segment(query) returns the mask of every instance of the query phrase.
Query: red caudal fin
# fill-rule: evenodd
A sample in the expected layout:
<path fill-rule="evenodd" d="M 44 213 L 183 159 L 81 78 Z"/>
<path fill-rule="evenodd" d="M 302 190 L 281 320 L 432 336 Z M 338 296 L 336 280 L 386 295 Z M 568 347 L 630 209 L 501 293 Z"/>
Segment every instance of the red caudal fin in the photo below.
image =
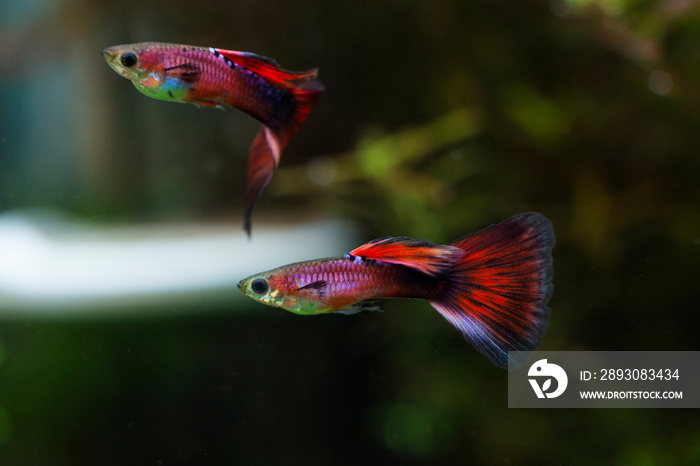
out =
<path fill-rule="evenodd" d="M 244 228 L 250 238 L 251 234 L 251 220 L 253 209 L 271 181 L 279 163 L 281 153 L 291 137 L 296 131 L 312 110 L 313 106 L 323 89 L 318 81 L 310 81 L 305 88 L 299 89 L 295 88 L 291 90 L 295 97 L 296 105 L 294 113 L 286 125 L 275 130 L 263 124 L 251 147 L 249 156 L 246 193 L 246 209 L 244 221 Z"/>
<path fill-rule="evenodd" d="M 276 124 L 274 128 L 266 125 L 262 126 L 251 147 L 249 158 L 246 193 L 246 208 L 244 226 L 249 238 L 251 234 L 251 216 L 255 206 L 269 184 L 278 166 L 281 153 L 291 137 L 308 116 L 318 98 L 324 89 L 320 82 L 316 80 L 317 74 L 317 69 L 301 72 L 292 72 L 281 69 L 274 60 L 250 53 L 230 51 L 220 49 L 216 49 L 218 53 L 235 63 L 249 69 L 266 79 L 287 89 L 294 96 L 294 110 L 292 114 Z"/>
<path fill-rule="evenodd" d="M 443 296 L 430 302 L 438 311 L 462 333 L 464 337 L 495 364 L 502 367 L 514 367 L 523 361 L 518 358 L 517 351 L 529 351 L 537 348 L 548 323 L 549 311 L 546 304 L 552 292 L 552 262 L 551 251 L 555 242 L 552 225 L 543 215 L 536 213 L 527 213 L 514 216 L 496 225 L 491 226 L 475 234 L 465 236 L 451 244 L 464 251 L 463 258 L 453 266 L 448 290 Z"/>
<path fill-rule="evenodd" d="M 251 219 L 253 210 L 259 199 L 269 184 L 278 165 L 282 148 L 277 137 L 269 127 L 263 125 L 257 135 L 251 147 L 249 158 L 249 162 L 247 175 L 246 198 L 246 208 L 244 218 L 244 228 L 248 236 L 251 237 Z"/>
<path fill-rule="evenodd" d="M 459 248 L 452 246 L 436 245 L 426 240 L 417 240 L 405 237 L 387 237 L 369 242 L 351 251 L 349 255 L 356 257 L 406 266 L 432 276 L 448 273 L 456 262 L 463 254 Z"/>

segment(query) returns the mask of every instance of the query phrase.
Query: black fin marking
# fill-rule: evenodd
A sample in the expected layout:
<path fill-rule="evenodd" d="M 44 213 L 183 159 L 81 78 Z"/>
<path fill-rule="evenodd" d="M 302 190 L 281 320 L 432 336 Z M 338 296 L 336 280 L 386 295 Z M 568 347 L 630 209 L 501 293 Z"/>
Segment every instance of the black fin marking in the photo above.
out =
<path fill-rule="evenodd" d="M 201 71 L 198 66 L 191 63 L 184 63 L 166 68 L 164 69 L 167 71 L 177 70 L 178 72 L 179 78 L 188 83 L 191 84 L 198 80 L 201 73 Z"/>
<path fill-rule="evenodd" d="M 365 256 L 359 256 L 353 255 L 349 253 L 345 253 L 345 258 L 349 259 L 350 261 L 363 264 L 367 264 L 375 262 L 375 261 L 371 259 L 367 259 L 367 257 Z"/>
<path fill-rule="evenodd" d="M 212 47 L 211 46 L 208 50 L 216 57 L 221 59 L 226 63 L 229 68 L 234 69 L 237 65 L 230 59 L 224 55 L 223 55 L 216 49 Z"/>
<path fill-rule="evenodd" d="M 323 288 L 327 285 L 327 281 L 323 280 L 318 280 L 298 288 L 298 290 L 309 289 L 319 289 Z"/>
<path fill-rule="evenodd" d="M 324 298 L 326 293 L 325 287 L 327 286 L 327 281 L 323 280 L 318 280 L 298 288 L 297 291 L 302 290 L 313 290 L 320 298 Z"/>

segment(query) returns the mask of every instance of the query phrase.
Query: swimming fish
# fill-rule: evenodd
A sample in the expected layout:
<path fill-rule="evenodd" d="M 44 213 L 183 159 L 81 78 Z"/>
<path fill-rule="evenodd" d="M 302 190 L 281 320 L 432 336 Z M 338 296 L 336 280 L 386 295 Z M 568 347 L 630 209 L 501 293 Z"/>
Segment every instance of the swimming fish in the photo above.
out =
<path fill-rule="evenodd" d="M 263 124 L 251 147 L 247 177 L 246 206 L 244 228 L 250 237 L 251 231 L 251 218 L 254 207 L 270 182 L 279 162 L 281 153 L 291 137 L 310 113 L 323 88 L 317 77 L 317 69 L 300 72 L 287 71 L 280 68 L 275 60 L 251 53 L 211 48 L 151 42 L 108 47 L 100 52 L 111 68 L 124 77 L 132 81 L 135 87 L 144 94 L 155 99 L 175 102 L 192 103 L 199 106 L 232 106 L 250 115 Z"/>
<path fill-rule="evenodd" d="M 555 241 L 552 223 L 541 214 L 532 212 L 517 215 L 446 245 L 438 245 L 426 240 L 417 240 L 404 237 L 390 237 L 373 240 L 342 256 L 295 263 L 253 275 L 240 281 L 238 286 L 245 295 L 264 304 L 281 308 L 302 315 L 333 313 L 351 314 L 364 310 L 379 310 L 377 298 L 413 298 L 426 300 L 482 353 L 498 366 L 512 368 L 524 362 L 520 352 L 538 348 L 549 319 L 548 301 L 552 292 L 552 251 Z"/>

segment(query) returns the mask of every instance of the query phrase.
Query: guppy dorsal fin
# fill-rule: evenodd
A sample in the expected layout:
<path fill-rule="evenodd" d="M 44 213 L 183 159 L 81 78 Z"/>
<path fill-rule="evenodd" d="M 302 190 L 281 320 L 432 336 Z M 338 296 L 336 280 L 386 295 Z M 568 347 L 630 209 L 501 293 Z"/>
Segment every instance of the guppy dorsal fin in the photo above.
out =
<path fill-rule="evenodd" d="M 454 264 L 462 257 L 463 251 L 456 247 L 445 245 L 437 245 L 427 240 L 418 240 L 405 237 L 387 237 L 371 241 L 355 249 L 348 254 L 352 256 L 405 266 L 431 276 L 441 275 L 449 272 Z"/>
<path fill-rule="evenodd" d="M 270 58 L 252 53 L 235 51 L 220 49 L 214 49 L 221 55 L 234 63 L 250 70 L 273 82 L 289 87 L 298 88 L 303 88 L 312 80 L 317 77 L 317 69 L 313 69 L 301 72 L 290 71 L 282 69 L 276 61 Z"/>

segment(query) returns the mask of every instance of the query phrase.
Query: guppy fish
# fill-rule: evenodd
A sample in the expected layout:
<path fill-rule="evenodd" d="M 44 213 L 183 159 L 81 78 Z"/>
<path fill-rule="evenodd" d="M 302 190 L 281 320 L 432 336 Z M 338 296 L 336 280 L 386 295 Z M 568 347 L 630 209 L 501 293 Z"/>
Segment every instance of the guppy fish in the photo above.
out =
<path fill-rule="evenodd" d="M 306 118 L 324 88 L 316 79 L 318 70 L 314 69 L 302 72 L 294 72 L 281 69 L 275 60 L 250 53 L 211 48 L 151 42 L 114 46 L 101 51 L 109 66 L 122 76 L 130 80 L 139 91 L 152 98 L 175 102 L 192 103 L 199 106 L 231 106 L 243 111 L 261 122 L 262 126 L 251 147 L 247 177 L 246 204 L 244 227 L 249 236 L 251 232 L 251 218 L 254 207 L 270 181 L 278 165 L 281 153 L 291 137 Z"/>
<path fill-rule="evenodd" d="M 378 310 L 377 298 L 410 298 L 426 300 L 455 327 L 482 353 L 500 367 L 514 367 L 523 362 L 516 352 L 533 350 L 538 347 L 550 317 L 547 303 L 552 291 L 552 249 L 556 240 L 550 220 L 538 213 L 526 213 L 511 217 L 503 222 L 457 240 L 449 245 L 437 245 L 425 240 L 417 240 L 404 237 L 389 237 L 371 241 L 342 256 L 295 263 L 257 274 L 240 281 L 238 286 L 247 296 L 264 304 L 279 307 L 300 315 L 310 315 L 336 312 L 350 314 L 364 310 Z"/>

